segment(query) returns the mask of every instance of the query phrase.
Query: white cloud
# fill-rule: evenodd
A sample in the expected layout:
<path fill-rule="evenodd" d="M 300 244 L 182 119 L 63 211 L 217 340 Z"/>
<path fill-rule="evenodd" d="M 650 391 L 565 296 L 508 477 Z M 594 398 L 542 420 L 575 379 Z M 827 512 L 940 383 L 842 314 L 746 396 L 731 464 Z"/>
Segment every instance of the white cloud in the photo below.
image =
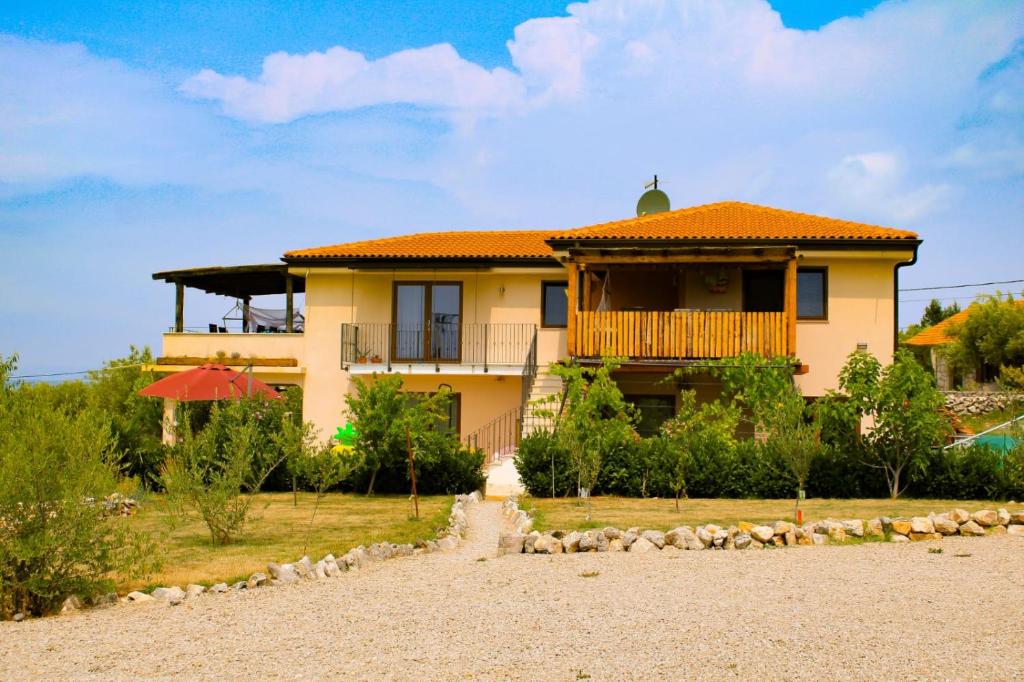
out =
<path fill-rule="evenodd" d="M 237 76 L 224 76 L 206 68 L 182 84 L 182 91 L 195 97 L 222 101 L 226 113 L 247 120 L 281 123 L 306 115 L 380 105 L 405 104 L 448 110 L 471 110 L 477 112 L 505 111 L 522 100 L 522 87 L 519 79 L 506 69 L 498 68 L 489 71 L 460 57 L 450 44 L 439 44 L 427 48 L 403 50 L 374 61 L 368 60 L 360 53 L 340 47 L 304 55 L 292 55 L 282 52 L 272 54 L 264 59 L 262 71 L 256 82 Z"/>

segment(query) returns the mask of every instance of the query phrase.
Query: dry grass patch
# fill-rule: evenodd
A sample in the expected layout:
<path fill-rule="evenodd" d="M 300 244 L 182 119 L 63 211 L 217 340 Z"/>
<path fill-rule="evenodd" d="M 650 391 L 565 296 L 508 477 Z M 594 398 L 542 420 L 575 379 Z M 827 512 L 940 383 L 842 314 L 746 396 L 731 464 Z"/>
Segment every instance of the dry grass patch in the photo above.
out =
<path fill-rule="evenodd" d="M 224 546 L 212 546 L 207 528 L 198 517 L 175 521 L 168 512 L 164 498 L 158 494 L 145 498 L 140 514 L 127 520 L 134 528 L 151 532 L 159 541 L 165 566 L 159 573 L 143 581 L 121 582 L 119 590 L 129 590 L 148 585 L 183 585 L 243 579 L 257 571 L 265 571 L 267 562 L 290 562 L 302 557 L 306 533 L 315 500 L 314 494 L 300 493 L 295 507 L 291 493 L 264 493 L 256 496 L 252 509 L 259 515 L 237 542 Z M 412 500 L 404 496 L 373 496 L 331 493 L 321 501 L 306 551 L 314 561 L 330 552 L 339 555 L 355 546 L 387 541 L 400 544 L 433 537 L 437 530 L 445 526 L 453 499 L 449 496 L 420 497 L 420 519 L 413 518 Z"/>
<path fill-rule="evenodd" d="M 609 526 L 621 528 L 637 527 L 666 530 L 682 525 L 700 525 L 711 523 L 727 526 L 743 521 L 759 523 L 781 520 L 794 521 L 794 500 L 698 499 L 681 500 L 678 513 L 673 499 L 643 499 L 608 496 L 592 498 L 593 521 L 585 522 L 585 508 L 578 505 L 576 498 L 522 498 L 519 505 L 535 515 L 535 528 L 542 530 L 598 528 Z M 1005 503 L 986 501 L 911 499 L 808 499 L 801 503 L 805 520 L 836 519 L 912 516 L 960 508 L 971 510 L 1004 507 Z"/>

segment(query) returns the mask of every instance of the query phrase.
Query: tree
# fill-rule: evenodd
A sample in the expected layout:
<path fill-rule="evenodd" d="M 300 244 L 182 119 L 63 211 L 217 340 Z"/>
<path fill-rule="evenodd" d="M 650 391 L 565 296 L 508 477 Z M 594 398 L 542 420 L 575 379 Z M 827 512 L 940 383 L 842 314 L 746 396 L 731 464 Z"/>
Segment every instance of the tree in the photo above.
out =
<path fill-rule="evenodd" d="M 274 420 L 266 401 L 254 398 L 214 404 L 209 423 L 198 434 L 192 431 L 188 417 L 180 420 L 179 442 L 171 451 L 161 470 L 161 482 L 167 491 L 168 499 L 177 516 L 185 516 L 190 509 L 197 512 L 209 529 L 212 545 L 228 545 L 240 534 L 251 519 L 252 495 L 258 492 L 269 475 L 287 457 L 280 449 L 266 446 L 270 440 L 262 436 L 260 423 L 263 419 Z"/>
<path fill-rule="evenodd" d="M 305 553 L 309 538 L 320 503 L 330 489 L 338 485 L 349 477 L 362 463 L 361 457 L 349 448 L 322 446 L 317 447 L 312 442 L 295 461 L 296 471 L 315 493 L 315 504 L 307 529 L 303 552 Z"/>
<path fill-rule="evenodd" d="M 738 425 L 740 414 L 738 407 L 715 401 L 697 407 L 695 391 L 685 390 L 680 393 L 680 404 L 676 415 L 662 424 L 661 430 L 671 445 L 671 468 L 667 474 L 675 495 L 676 510 L 679 511 L 679 501 L 686 493 L 686 473 L 691 465 L 693 453 L 703 446 L 728 451 L 735 447 L 734 435 Z"/>
<path fill-rule="evenodd" d="M 591 520 L 592 510 L 589 493 L 596 485 L 604 454 L 627 441 L 638 439 L 633 427 L 635 417 L 633 407 L 625 401 L 611 374 L 619 366 L 615 358 L 604 358 L 600 367 L 592 369 L 575 364 L 552 364 L 550 372 L 562 378 L 565 386 L 565 406 L 556 428 L 556 438 L 569 454 L 576 474 L 578 495 L 587 499 L 587 520 Z"/>
<path fill-rule="evenodd" d="M 865 416 L 873 423 L 861 436 L 851 435 L 850 440 L 861 447 L 869 465 L 883 470 L 890 496 L 895 499 L 907 488 L 910 471 L 923 464 L 928 450 L 940 444 L 951 428 L 941 411 L 945 397 L 936 389 L 932 375 L 922 368 L 906 350 L 897 350 L 893 363 L 883 368 L 874 357 L 859 350 L 850 355 L 839 377 L 839 391 L 829 393 L 821 402 L 819 415 L 833 424 L 843 426 L 853 434 Z"/>
<path fill-rule="evenodd" d="M 955 302 L 947 306 L 942 306 L 938 299 L 932 299 L 924 310 L 920 323 L 920 328 L 926 328 L 934 325 L 944 320 L 961 311 L 959 304 Z"/>
<path fill-rule="evenodd" d="M 161 464 L 165 455 L 162 440 L 162 400 L 139 396 L 138 392 L 158 378 L 153 372 L 144 371 L 142 366 L 153 364 L 154 359 L 148 346 L 140 349 L 132 344 L 128 356 L 104 362 L 104 370 L 89 373 L 89 397 L 93 404 L 109 416 L 116 450 L 119 454 L 122 471 L 128 475 L 138 477 L 143 485 L 148 487 L 157 481 Z"/>
<path fill-rule="evenodd" d="M 39 615 L 54 611 L 67 596 L 74 595 L 86 600 L 113 589 L 112 574 L 116 572 L 132 577 L 142 577 L 159 563 L 153 546 L 146 535 L 132 531 L 123 519 L 107 517 L 99 501 L 117 489 L 118 474 L 108 418 L 92 406 L 77 409 L 53 399 L 59 393 L 25 385 L 10 385 L 7 380 L 16 367 L 15 358 L 0 358 L 0 618 L 7 618 L 17 612 Z"/>
<path fill-rule="evenodd" d="M 988 297 L 972 306 L 966 320 L 950 329 L 950 333 L 956 339 L 943 350 L 958 370 L 971 372 L 983 365 L 1017 367 L 1024 365 L 1024 307 L 1010 295 L 997 295 Z"/>
<path fill-rule="evenodd" d="M 794 361 L 787 357 L 768 358 L 744 352 L 740 357 L 721 360 L 712 372 L 721 377 L 726 395 L 732 396 L 735 403 L 749 410 L 756 430 L 765 434 L 766 446 L 773 449 L 797 481 L 795 511 L 799 512 L 799 503 L 804 491 L 813 460 L 820 451 L 818 430 L 812 421 L 804 399 L 794 380 Z"/>
<path fill-rule="evenodd" d="M 346 404 L 356 431 L 354 448 L 371 472 L 366 494 L 373 494 L 375 482 L 381 469 L 407 468 L 406 439 L 407 429 L 416 443 L 443 420 L 450 397 L 448 388 L 431 395 L 402 393 L 403 379 L 399 374 L 374 375 L 372 382 L 354 378 L 355 393 L 346 396 Z"/>

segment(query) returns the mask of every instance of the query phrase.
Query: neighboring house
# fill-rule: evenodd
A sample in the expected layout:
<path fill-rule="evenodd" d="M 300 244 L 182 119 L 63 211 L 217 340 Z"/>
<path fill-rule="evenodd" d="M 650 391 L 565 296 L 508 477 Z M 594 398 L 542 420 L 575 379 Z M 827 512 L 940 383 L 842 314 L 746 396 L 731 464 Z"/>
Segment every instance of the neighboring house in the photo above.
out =
<path fill-rule="evenodd" d="M 904 342 L 907 345 L 928 348 L 937 386 L 940 390 L 949 391 L 961 386 L 968 388 L 975 388 L 981 385 L 992 383 L 998 375 L 999 368 L 986 365 L 981 365 L 975 368 L 973 373 L 963 374 L 956 371 L 941 349 L 955 340 L 954 328 L 966 321 L 975 309 L 977 304 L 972 304 L 963 310 L 918 333 Z M 1024 305 L 1024 300 L 1018 300 L 1016 305 Z"/>
<path fill-rule="evenodd" d="M 813 398 L 836 386 L 836 377 L 848 354 L 862 346 L 886 363 L 892 358 L 897 330 L 895 297 L 899 267 L 914 263 L 920 241 L 915 233 L 734 202 L 721 202 L 570 230 L 441 232 L 392 237 L 286 252 L 280 264 L 171 271 L 153 275 L 177 286 L 175 329 L 164 336 L 160 370 L 175 371 L 214 357 L 241 369 L 250 364 L 255 375 L 270 384 L 295 384 L 304 388 L 304 416 L 329 436 L 344 420 L 345 399 L 355 378 L 382 372 L 402 373 L 407 391 L 428 393 L 448 386 L 456 395 L 450 427 L 495 453 L 508 454 L 524 428 L 531 428 L 531 401 L 560 391 L 560 382 L 547 374 L 548 364 L 569 358 L 595 364 L 606 353 L 627 358 L 616 378 L 625 394 L 641 407 L 648 430 L 674 410 L 681 383 L 667 380 L 677 367 L 748 352 L 794 357 L 802 393 Z M 184 327 L 185 288 L 238 298 L 240 317 L 248 321 L 245 333 L 218 333 L 219 322 L 194 331 Z M 251 307 L 251 299 L 266 294 L 286 294 L 289 310 L 296 292 L 305 292 L 305 310 L 269 311 Z M 685 381 L 705 400 L 721 390 L 713 379 L 701 374 Z"/>

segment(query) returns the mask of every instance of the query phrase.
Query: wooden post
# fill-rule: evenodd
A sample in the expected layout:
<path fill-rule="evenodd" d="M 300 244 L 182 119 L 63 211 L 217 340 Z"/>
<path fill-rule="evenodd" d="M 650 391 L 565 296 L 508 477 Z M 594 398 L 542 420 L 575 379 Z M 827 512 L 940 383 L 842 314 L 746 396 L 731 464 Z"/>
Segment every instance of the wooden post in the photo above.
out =
<path fill-rule="evenodd" d="M 583 265 L 579 268 L 583 275 L 583 303 L 582 310 L 586 311 L 590 309 L 592 293 L 591 279 L 594 274 Z"/>
<path fill-rule="evenodd" d="M 417 519 L 419 518 L 418 499 L 415 470 L 414 465 L 415 459 L 411 441 L 411 436 L 409 427 L 406 428 L 407 451 L 409 466 L 409 471 L 411 480 L 412 494 L 414 501 L 415 511 L 415 515 Z"/>
<path fill-rule="evenodd" d="M 179 282 L 175 282 L 176 293 L 175 314 L 175 324 L 174 331 L 180 333 L 184 331 L 184 320 L 183 316 L 184 302 L 184 289 L 185 287 L 183 282 L 177 281 Z"/>
<path fill-rule="evenodd" d="M 568 287 L 567 291 L 568 301 L 567 342 L 567 351 L 570 357 L 577 355 L 578 351 L 576 347 L 576 315 L 578 307 L 578 267 L 574 262 L 568 265 Z"/>
<path fill-rule="evenodd" d="M 795 257 L 788 260 L 785 278 L 785 289 L 784 308 L 786 315 L 787 342 L 786 353 L 792 357 L 796 357 L 796 331 L 797 309 L 797 261 Z"/>
<path fill-rule="evenodd" d="M 242 318 L 243 316 L 242 325 L 242 331 L 246 333 L 250 331 L 249 317 L 250 315 L 250 298 L 246 296 L 243 300 Z"/>
<path fill-rule="evenodd" d="M 286 310 L 286 333 L 293 333 L 294 329 L 293 318 L 293 279 L 291 275 L 286 273 L 285 278 Z"/>

